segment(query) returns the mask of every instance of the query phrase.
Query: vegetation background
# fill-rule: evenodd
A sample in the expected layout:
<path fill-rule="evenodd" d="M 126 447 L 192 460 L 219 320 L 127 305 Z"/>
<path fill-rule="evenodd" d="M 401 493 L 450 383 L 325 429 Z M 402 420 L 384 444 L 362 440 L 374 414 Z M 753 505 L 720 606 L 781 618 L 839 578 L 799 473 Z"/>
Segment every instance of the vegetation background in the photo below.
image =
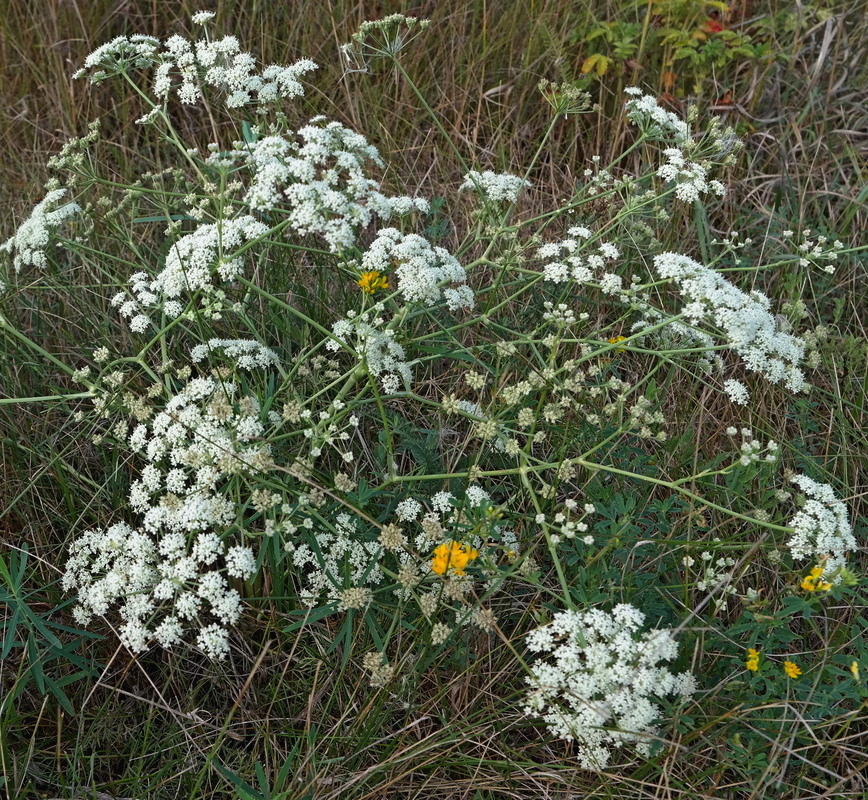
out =
<path fill-rule="evenodd" d="M 107 639 L 73 629 L 58 582 L 72 526 L 120 502 L 129 476 L 77 435 L 66 408 L 41 404 L 3 404 L 0 398 L 0 610 L 0 774 L 7 797 L 468 798 L 791 798 L 868 797 L 866 711 L 860 707 L 816 733 L 817 745 L 798 751 L 784 733 L 753 749 L 741 739 L 742 706 L 707 709 L 715 724 L 693 729 L 675 753 L 644 772 L 598 776 L 576 770 L 563 743 L 544 741 L 531 726 L 504 732 L 499 714 L 506 686 L 517 686 L 499 642 L 481 636 L 461 661 L 445 657 L 418 680 L 413 700 L 386 690 L 373 692 L 328 621 L 287 634 L 267 609 L 243 625 L 245 656 L 222 665 L 156 654 L 134 661 Z M 108 154 L 109 166 L 126 175 L 152 167 L 157 152 L 136 120 L 141 110 L 106 84 L 95 88 L 68 77 L 97 46 L 121 34 L 145 33 L 163 37 L 189 29 L 189 16 L 205 7 L 218 13 L 218 31 L 234 33 L 264 63 L 288 63 L 307 56 L 322 66 L 296 109 L 303 118 L 323 113 L 365 133 L 387 161 L 386 187 L 417 185 L 426 196 L 448 196 L 461 181 L 461 169 L 408 88 L 394 77 L 345 73 L 337 51 L 363 21 L 398 12 L 431 19 L 431 28 L 405 53 L 403 63 L 460 148 L 482 168 L 519 171 L 551 118 L 537 87 L 539 80 L 584 81 L 600 109 L 576 125 L 560 125 L 534 179 L 553 188 L 570 187 L 595 153 L 605 161 L 621 146 L 623 87 L 638 84 L 681 112 L 691 103 L 735 126 L 747 146 L 729 182 L 730 198 L 711 221 L 718 236 L 734 229 L 760 242 L 768 231 L 811 229 L 857 244 L 868 223 L 868 2 L 741 0 L 728 4 L 690 0 L 552 0 L 440 2 L 348 2 L 344 0 L 178 0 L 1 0 L 0 17 L 0 231 L 9 236 L 41 196 L 48 158 L 97 116 L 119 146 Z M 814 393 L 781 404 L 780 395 L 756 390 L 752 424 L 775 432 L 844 494 L 853 520 L 865 516 L 868 410 L 865 262 L 853 257 L 832 276 L 759 272 L 745 277 L 781 300 L 803 298 L 831 333 Z M 117 335 L 105 313 L 101 276 L 84 276 L 75 300 L 34 285 L 16 314 L 19 328 L 61 359 Z M 677 398 L 670 413 L 696 434 L 671 453 L 673 464 L 698 462 L 714 455 L 723 428 L 744 423 L 728 405 L 710 396 Z M 0 397 L 39 397 L 53 368 L 6 335 L 0 340 Z M 192 110 L 185 122 L 193 138 L 216 136 Z M 854 603 L 829 615 L 858 621 L 862 606 Z M 461 234 L 444 218 L 443 240 Z M 768 701 L 783 718 L 793 709 Z"/>

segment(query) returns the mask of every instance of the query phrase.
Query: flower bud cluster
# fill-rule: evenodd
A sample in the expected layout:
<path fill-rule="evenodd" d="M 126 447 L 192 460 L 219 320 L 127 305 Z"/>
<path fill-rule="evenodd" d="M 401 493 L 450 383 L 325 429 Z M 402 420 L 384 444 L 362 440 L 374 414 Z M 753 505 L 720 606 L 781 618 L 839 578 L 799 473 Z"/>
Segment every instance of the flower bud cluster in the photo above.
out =
<path fill-rule="evenodd" d="M 701 564 L 696 582 L 696 589 L 702 592 L 711 592 L 717 589 L 721 592 L 715 600 L 715 610 L 726 610 L 728 603 L 728 598 L 736 593 L 736 588 L 733 584 L 733 571 L 736 561 L 733 557 L 711 551 L 703 551 L 699 557 Z M 681 560 L 684 566 L 689 568 L 695 565 L 696 561 L 693 557 L 688 555 Z M 714 542 L 719 542 L 720 538 L 716 538 Z"/>
<path fill-rule="evenodd" d="M 806 268 L 810 263 L 818 264 L 828 262 L 821 268 L 827 273 L 834 274 L 835 270 L 834 262 L 838 259 L 840 251 L 844 249 L 844 243 L 839 240 L 830 243 L 828 238 L 823 235 L 817 235 L 816 239 L 809 239 L 813 232 L 809 229 L 804 229 L 801 233 L 802 241 L 798 244 L 799 265 Z M 795 235 L 792 230 L 783 231 L 783 238 L 789 240 L 793 239 Z"/>

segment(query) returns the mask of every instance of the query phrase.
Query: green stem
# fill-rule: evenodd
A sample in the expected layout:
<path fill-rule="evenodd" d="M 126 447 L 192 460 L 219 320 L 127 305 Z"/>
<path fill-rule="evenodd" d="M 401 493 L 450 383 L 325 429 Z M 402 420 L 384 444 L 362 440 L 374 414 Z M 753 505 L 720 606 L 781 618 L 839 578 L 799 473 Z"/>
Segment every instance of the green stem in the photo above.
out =
<path fill-rule="evenodd" d="M 635 479 L 656 485 L 662 486 L 692 499 L 708 507 L 724 513 L 728 515 L 765 528 L 787 533 L 793 533 L 791 528 L 760 520 L 717 504 L 683 487 L 679 484 L 701 476 L 693 476 L 674 482 L 668 481 L 589 461 L 578 457 L 573 462 L 591 471 L 601 471 Z"/>
<path fill-rule="evenodd" d="M 0 327 L 6 330 L 13 336 L 21 341 L 31 349 L 37 352 L 68 375 L 72 375 L 75 371 L 74 369 L 60 360 L 30 339 L 7 321 L 4 315 L 0 314 Z"/>
<path fill-rule="evenodd" d="M 76 400 L 90 398 L 94 396 L 92 392 L 88 391 L 65 395 L 57 395 L 37 396 L 18 398 L 0 398 L 0 406 L 5 405 L 9 405 L 21 403 L 42 402 Z"/>

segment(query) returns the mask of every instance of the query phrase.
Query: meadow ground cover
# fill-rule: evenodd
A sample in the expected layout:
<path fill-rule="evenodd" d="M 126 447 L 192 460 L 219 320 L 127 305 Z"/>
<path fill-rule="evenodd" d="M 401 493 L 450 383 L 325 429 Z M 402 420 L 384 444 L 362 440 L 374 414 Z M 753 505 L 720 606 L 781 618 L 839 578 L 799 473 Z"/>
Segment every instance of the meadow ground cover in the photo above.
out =
<path fill-rule="evenodd" d="M 31 46 L 70 10 L 19 8 L 5 23 L 3 43 L 53 94 L 66 133 L 46 157 L 35 187 L 24 159 L 4 175 L 34 193 L 10 206 L 0 299 L 3 463 L 2 777 L 8 796 L 319 798 L 406 797 L 864 797 L 867 673 L 863 578 L 866 360 L 863 262 L 865 115 L 851 95 L 866 79 L 858 48 L 865 21 L 849 7 L 770 8 L 755 16 L 722 5 L 644 3 L 616 22 L 618 7 L 499 6 L 500 30 L 486 5 L 364 22 L 366 8 L 294 9 L 223 3 L 213 13 L 179 7 L 173 19 L 117 14 L 112 32 L 76 20 L 90 44 L 69 60 Z M 782 124 L 772 149 L 756 111 L 772 95 L 783 113 L 804 100 L 799 125 Z M 805 65 L 806 84 L 786 84 L 787 71 Z M 20 133 L 27 106 L 7 124 Z M 24 69 L 3 77 L 13 92 Z"/>

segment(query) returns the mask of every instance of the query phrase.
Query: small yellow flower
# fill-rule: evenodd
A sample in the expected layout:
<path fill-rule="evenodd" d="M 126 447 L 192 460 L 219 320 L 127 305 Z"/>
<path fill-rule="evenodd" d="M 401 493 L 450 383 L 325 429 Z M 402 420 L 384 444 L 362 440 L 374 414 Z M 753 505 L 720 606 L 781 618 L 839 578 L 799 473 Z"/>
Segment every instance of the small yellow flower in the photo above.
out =
<path fill-rule="evenodd" d="M 853 660 L 850 666 L 851 675 L 852 674 L 855 681 L 860 682 L 860 674 L 859 663 L 857 660 Z"/>
<path fill-rule="evenodd" d="M 612 344 L 616 344 L 619 342 L 624 341 L 628 338 L 624 336 L 618 336 L 612 337 L 607 339 L 608 343 Z M 616 352 L 625 352 L 627 348 L 615 348 Z"/>
<path fill-rule="evenodd" d="M 357 283 L 365 293 L 372 294 L 379 290 L 389 289 L 388 277 L 376 270 L 372 270 L 362 274 Z"/>
<path fill-rule="evenodd" d="M 801 675 L 802 673 L 801 669 L 793 662 L 785 660 L 783 664 L 784 671 L 789 678 L 794 679 Z"/>
<path fill-rule="evenodd" d="M 802 581 L 800 585 L 802 589 L 809 592 L 820 591 L 827 591 L 832 588 L 832 584 L 821 579 L 825 569 L 821 566 L 815 566 L 810 572 Z"/>
<path fill-rule="evenodd" d="M 432 569 L 436 574 L 445 575 L 450 568 L 457 575 L 463 575 L 467 564 L 478 557 L 478 551 L 463 543 L 452 541 L 438 545 L 435 549 L 432 559 Z"/>
<path fill-rule="evenodd" d="M 746 669 L 756 672 L 759 668 L 760 651 L 753 648 L 747 648 L 748 657 L 746 663 Z"/>

